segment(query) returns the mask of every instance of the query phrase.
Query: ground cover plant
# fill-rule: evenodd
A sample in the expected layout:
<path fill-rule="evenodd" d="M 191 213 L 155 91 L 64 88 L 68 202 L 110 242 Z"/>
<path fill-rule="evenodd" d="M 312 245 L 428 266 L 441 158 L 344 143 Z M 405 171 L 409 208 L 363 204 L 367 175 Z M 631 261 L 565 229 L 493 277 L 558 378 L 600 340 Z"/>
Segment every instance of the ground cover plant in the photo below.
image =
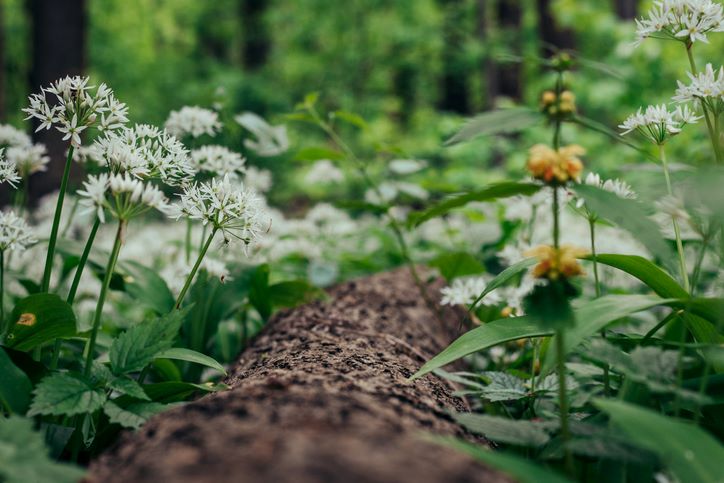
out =
<path fill-rule="evenodd" d="M 426 376 L 449 379 L 474 411 L 449 414 L 462 427 L 495 443 L 492 449 L 466 440 L 428 436 L 434 442 L 459 450 L 521 481 L 722 481 L 723 436 L 724 224 L 721 114 L 724 109 L 724 68 L 701 47 L 724 34 L 724 7 L 713 0 L 666 0 L 659 2 L 627 32 L 636 49 L 664 43 L 653 65 L 684 65 L 677 83 L 614 124 L 596 118 L 590 77 L 622 74 L 575 51 L 555 49 L 549 57 L 527 56 L 513 61 L 534 64 L 543 71 L 530 100 L 487 111 L 466 120 L 441 117 L 445 139 L 426 160 L 411 145 L 428 146 L 440 133 L 429 128 L 410 140 L 379 135 L 387 127 L 328 101 L 325 91 L 309 93 L 289 112 L 279 111 L 267 119 L 248 111 L 237 111 L 221 91 L 212 106 L 187 105 L 167 113 L 163 124 L 132 123 L 130 109 L 101 78 L 66 76 L 32 94 L 22 112 L 28 127 L 62 134 L 66 163 L 55 192 L 33 204 L 30 189 L 49 164 L 47 148 L 16 127 L 0 124 L 0 182 L 10 201 L 0 214 L 0 481 L 79 481 L 86 465 L 116 441 L 121 431 L 139 429 L 154 415 L 209 393 L 227 390 L 223 378 L 240 353 L 277 310 L 327 298 L 323 289 L 348 279 L 403 266 L 410 272 L 421 299 L 436 316 L 435 324 L 458 326 L 438 305 L 463 308 L 462 336 L 411 375 L 410 384 Z M 504 165 L 490 178 L 465 165 L 480 155 Z M 447 287 L 431 291 L 428 278 L 444 278 Z M 83 171 L 82 182 L 74 184 L 70 174 Z M 449 369 L 458 360 L 466 371 Z"/>

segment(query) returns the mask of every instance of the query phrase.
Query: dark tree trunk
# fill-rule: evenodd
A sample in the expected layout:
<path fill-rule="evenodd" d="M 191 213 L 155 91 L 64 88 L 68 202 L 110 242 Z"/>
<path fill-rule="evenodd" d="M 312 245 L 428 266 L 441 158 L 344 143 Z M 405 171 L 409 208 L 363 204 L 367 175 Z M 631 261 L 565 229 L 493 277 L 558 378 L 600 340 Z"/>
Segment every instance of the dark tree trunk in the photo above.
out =
<path fill-rule="evenodd" d="M 39 92 L 40 88 L 67 75 L 81 75 L 85 69 L 86 19 L 85 0 L 31 0 L 27 3 L 31 20 L 32 56 L 32 65 L 30 73 L 30 92 Z M 55 129 L 39 131 L 33 135 L 35 141 L 46 145 L 51 160 L 46 173 L 33 178 L 31 185 L 31 196 L 35 198 L 56 190 L 63 171 L 68 144 L 61 140 L 62 136 Z"/>
<path fill-rule="evenodd" d="M 540 38 L 544 55 L 549 56 L 560 50 L 569 50 L 575 48 L 575 39 L 573 31 L 558 26 L 552 12 L 550 0 L 536 0 Z"/>
<path fill-rule="evenodd" d="M 614 0 L 614 7 L 618 17 L 624 20 L 630 20 L 635 19 L 638 13 L 638 0 Z"/>
<path fill-rule="evenodd" d="M 4 15 L 4 3 L 0 0 L 0 122 L 6 122 L 7 117 L 6 108 L 6 91 L 8 84 L 7 82 L 5 57 L 6 53 L 6 41 Z"/>
<path fill-rule="evenodd" d="M 242 64 L 245 69 L 251 71 L 258 69 L 266 63 L 269 54 L 270 46 L 270 41 L 264 17 L 268 7 L 268 0 L 240 0 L 240 13 L 241 17 L 243 42 L 242 49 Z"/>
<path fill-rule="evenodd" d="M 433 375 L 410 384 L 406 378 L 453 339 L 459 318 L 446 313 L 451 327 L 442 327 L 426 307 L 406 269 L 343 284 L 332 290 L 330 302 L 317 302 L 278 314 L 243 354 L 227 380 L 232 390 L 215 394 L 157 416 L 138 432 L 125 434 L 120 443 L 90 466 L 89 482 L 134 482 L 219 483 L 243 481 L 264 483 L 357 482 L 373 483 L 392 482 L 500 482 L 508 479 L 484 467 L 464 455 L 426 441 L 420 436 L 424 432 L 470 438 L 450 418 L 448 410 L 467 411 L 466 403 L 453 396 L 453 387 Z"/>
<path fill-rule="evenodd" d="M 444 23 L 443 28 L 444 44 L 442 56 L 443 68 L 441 83 L 441 96 L 438 107 L 443 110 L 464 114 L 468 114 L 472 111 L 469 96 L 468 67 L 465 57 L 464 50 L 466 37 L 465 28 L 465 0 L 439 0 L 440 5 L 444 12 Z"/>

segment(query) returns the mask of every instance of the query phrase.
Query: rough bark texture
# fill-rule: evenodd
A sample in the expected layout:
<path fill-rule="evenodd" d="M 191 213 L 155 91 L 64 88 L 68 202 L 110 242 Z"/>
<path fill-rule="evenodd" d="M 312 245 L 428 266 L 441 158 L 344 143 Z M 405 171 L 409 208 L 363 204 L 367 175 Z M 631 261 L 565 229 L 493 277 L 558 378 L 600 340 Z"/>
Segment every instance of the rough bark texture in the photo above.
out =
<path fill-rule="evenodd" d="M 331 301 L 318 302 L 279 314 L 243 354 L 227 381 L 234 389 L 214 394 L 156 417 L 136 434 L 126 434 L 119 443 L 91 466 L 88 480 L 96 482 L 308 482 L 469 482 L 510 481 L 461 454 L 425 441 L 420 435 L 425 432 L 466 437 L 448 415 L 449 410 L 467 411 L 466 403 L 452 395 L 454 389 L 444 381 L 431 376 L 410 385 L 406 380 L 415 369 L 449 343 L 457 327 L 453 316 L 450 328 L 443 328 L 425 307 L 406 271 L 400 270 L 344 284 L 330 291 Z"/>

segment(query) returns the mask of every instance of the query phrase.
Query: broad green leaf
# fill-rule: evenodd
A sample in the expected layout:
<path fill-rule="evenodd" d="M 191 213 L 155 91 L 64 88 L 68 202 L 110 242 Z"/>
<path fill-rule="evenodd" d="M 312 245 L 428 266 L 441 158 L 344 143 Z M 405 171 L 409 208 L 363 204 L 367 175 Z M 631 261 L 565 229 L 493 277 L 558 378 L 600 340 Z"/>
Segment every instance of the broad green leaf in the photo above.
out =
<path fill-rule="evenodd" d="M 642 257 L 633 255 L 605 254 L 600 254 L 595 257 L 598 263 L 610 266 L 623 271 L 638 279 L 650 288 L 658 295 L 665 298 L 687 298 L 688 294 L 669 274 L 650 261 Z M 586 259 L 592 260 L 592 256 L 586 255 Z"/>
<path fill-rule="evenodd" d="M 641 295 L 607 295 L 597 299 L 577 304 L 574 309 L 575 325 L 564 332 L 564 346 L 566 355 L 587 338 L 595 334 L 613 322 L 641 311 L 660 305 L 665 305 L 678 301 L 674 299 L 663 299 L 657 296 Z M 541 373 L 546 373 L 552 369 L 557 359 L 556 343 L 552 341 L 541 369 Z"/>
<path fill-rule="evenodd" d="M 124 407 L 122 407 L 112 401 L 107 401 L 103 408 L 111 423 L 116 423 L 126 428 L 137 429 L 147 422 L 150 417 L 166 409 L 168 405 L 154 402 L 135 403 Z"/>
<path fill-rule="evenodd" d="M 30 403 L 30 396 L 32 389 L 32 383 L 26 374 L 14 364 L 4 349 L 0 346 L 0 409 L 6 409 L 12 413 L 23 414 L 25 413 Z"/>
<path fill-rule="evenodd" d="M 518 339 L 553 335 L 551 330 L 542 328 L 532 318 L 525 316 L 496 320 L 480 326 L 462 335 L 440 353 L 428 362 L 409 379 L 416 379 L 432 371 L 470 354 L 506 342 Z"/>
<path fill-rule="evenodd" d="M 527 447 L 541 447 L 551 439 L 542 424 L 526 420 L 515 420 L 507 418 L 483 414 L 467 413 L 455 413 L 453 416 L 456 422 L 475 434 L 480 434 L 492 441 Z"/>
<path fill-rule="evenodd" d="M 466 122 L 466 123 L 456 134 L 446 141 L 445 145 L 449 146 L 470 140 L 480 136 L 485 136 L 518 132 L 526 129 L 540 122 L 544 118 L 539 112 L 528 108 L 520 107 L 510 109 L 489 111 L 476 116 Z"/>
<path fill-rule="evenodd" d="M 40 381 L 34 391 L 34 398 L 27 416 L 44 415 L 68 416 L 78 414 L 89 414 L 101 408 L 106 399 L 106 395 L 102 390 L 92 387 L 89 382 L 79 377 L 66 373 L 57 373 L 49 376 Z"/>
<path fill-rule="evenodd" d="M 281 282 L 271 285 L 268 289 L 269 301 L 273 307 L 293 307 L 313 300 L 319 297 L 322 293 L 319 289 L 313 286 L 304 280 L 294 280 Z"/>
<path fill-rule="evenodd" d="M 331 114 L 332 117 L 343 120 L 344 121 L 359 128 L 364 130 L 368 128 L 366 121 L 360 115 L 353 113 L 339 110 L 332 113 Z"/>
<path fill-rule="evenodd" d="M 137 399 L 146 400 L 151 400 L 138 382 L 125 376 L 121 376 L 111 380 L 108 384 L 108 387 L 123 394 Z"/>
<path fill-rule="evenodd" d="M 324 159 L 335 161 L 341 160 L 345 158 L 344 154 L 334 150 L 324 147 L 312 146 L 303 148 L 296 152 L 293 160 L 300 161 L 316 161 Z"/>
<path fill-rule="evenodd" d="M 179 360 L 190 362 L 206 366 L 216 370 L 226 375 L 226 371 L 222 365 L 214 359 L 204 354 L 190 349 L 182 348 L 171 348 L 157 354 L 155 358 L 161 358 Z"/>
<path fill-rule="evenodd" d="M 692 424 L 679 421 L 644 408 L 620 401 L 599 399 L 593 403 L 609 415 L 613 423 L 629 436 L 631 443 L 657 454 L 662 462 L 680 481 L 690 483 L 713 483 L 722 481 L 722 468 L 721 464 L 724 459 L 724 446 L 706 431 Z"/>
<path fill-rule="evenodd" d="M 171 348 L 180 328 L 185 312 L 176 310 L 166 316 L 157 318 L 135 325 L 120 335 L 113 341 L 110 351 L 110 362 L 114 374 L 123 374 L 141 370 L 162 352 Z"/>
<path fill-rule="evenodd" d="M 8 418 L 0 418 L 0 481 L 7 483 L 49 482 L 58 483 L 76 483 L 82 479 L 85 473 L 83 469 L 67 463 L 58 463 L 50 457 L 48 448 L 45 446 L 43 434 L 34 430 L 34 421 L 29 418 L 22 418 L 18 416 L 12 416 Z"/>
<path fill-rule="evenodd" d="M 486 286 L 484 290 L 476 299 L 471 306 L 470 310 L 472 311 L 483 298 L 494 290 L 506 284 L 506 283 L 537 262 L 537 258 L 527 258 L 516 263 L 508 267 L 493 278 Z"/>
<path fill-rule="evenodd" d="M 493 450 L 452 437 L 432 436 L 425 439 L 458 450 L 488 465 L 509 475 L 521 483 L 571 483 L 571 481 L 552 470 L 547 469 L 520 456 Z"/>
<path fill-rule="evenodd" d="M 427 264 L 432 267 L 438 268 L 445 280 L 449 282 L 455 278 L 464 276 L 477 274 L 485 272 L 485 268 L 477 259 L 467 252 L 445 252 L 432 260 Z"/>
<path fill-rule="evenodd" d="M 609 220 L 628 232 L 639 241 L 658 259 L 673 266 L 675 257 L 671 248 L 662 235 L 657 224 L 648 217 L 649 213 L 644 208 L 642 204 L 635 200 L 621 198 L 615 194 L 597 187 L 583 184 L 575 186 L 576 193 L 584 199 L 588 209 L 601 217 Z"/>
<path fill-rule="evenodd" d="M 174 297 L 164 280 L 158 275 L 157 271 L 152 270 L 136 262 L 123 262 L 119 269 L 123 274 L 123 278 L 125 291 L 132 297 L 146 305 L 159 314 L 166 314 L 174 308 Z"/>
<path fill-rule="evenodd" d="M 249 301 L 259 314 L 263 320 L 267 320 L 271 316 L 272 310 L 272 304 L 269 292 L 269 273 L 270 269 L 268 264 L 262 264 L 256 268 L 250 280 Z"/>
<path fill-rule="evenodd" d="M 173 381 L 148 384 L 143 385 L 144 390 L 151 399 L 156 402 L 169 403 L 182 401 L 186 399 L 191 395 L 198 392 L 215 392 L 228 389 L 228 386 L 224 384 L 216 384 L 212 383 L 196 384 L 187 382 Z"/>
<path fill-rule="evenodd" d="M 58 295 L 45 293 L 41 293 L 28 296 L 17 303 L 11 315 L 12 325 L 6 336 L 6 345 L 17 350 L 28 351 L 46 342 L 59 338 L 64 338 L 76 335 L 76 318 L 71 306 L 61 299 Z"/>
<path fill-rule="evenodd" d="M 524 195 L 528 196 L 533 194 L 540 190 L 543 186 L 537 184 L 512 182 L 502 182 L 492 184 L 478 191 L 461 194 L 446 199 L 434 205 L 423 211 L 411 213 L 408 218 L 407 222 L 409 226 L 415 227 L 430 219 L 446 214 L 453 209 L 461 207 L 471 202 L 475 202 L 490 201 L 501 198 L 505 198 L 517 195 Z"/>

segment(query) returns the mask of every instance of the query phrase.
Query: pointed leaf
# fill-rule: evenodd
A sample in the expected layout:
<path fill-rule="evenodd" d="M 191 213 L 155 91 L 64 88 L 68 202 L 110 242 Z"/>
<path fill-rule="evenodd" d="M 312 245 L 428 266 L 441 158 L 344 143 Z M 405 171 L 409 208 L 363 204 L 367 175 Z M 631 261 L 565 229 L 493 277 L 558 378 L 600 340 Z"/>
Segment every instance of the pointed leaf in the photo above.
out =
<path fill-rule="evenodd" d="M 4 349 L 0 346 L 0 409 L 8 409 L 11 413 L 24 414 L 30 403 L 30 396 L 32 389 L 32 383 L 26 374 L 14 364 Z"/>
<path fill-rule="evenodd" d="M 121 376 L 112 380 L 108 383 L 108 387 L 123 394 L 137 399 L 146 400 L 151 400 L 138 382 L 125 376 Z"/>
<path fill-rule="evenodd" d="M 57 373 L 42 379 L 34 391 L 34 398 L 27 416 L 44 415 L 61 415 L 68 416 L 78 414 L 90 414 L 101 408 L 106 398 L 102 390 L 94 388 L 85 380 L 80 377 L 65 373 Z"/>
<path fill-rule="evenodd" d="M 517 132 L 524 130 L 540 122 L 544 117 L 538 112 L 528 108 L 519 107 L 510 109 L 489 111 L 481 114 L 467 121 L 465 125 L 452 137 L 444 145 L 449 146 L 470 140 L 480 136 L 485 136 Z"/>
<path fill-rule="evenodd" d="M 123 274 L 124 289 L 130 296 L 146 305 L 159 314 L 167 314 L 173 309 L 175 300 L 173 295 L 163 279 L 157 272 L 136 262 L 124 262 L 120 267 Z"/>
<path fill-rule="evenodd" d="M 16 305 L 11 316 L 13 324 L 7 334 L 5 344 L 9 347 L 23 351 L 31 350 L 37 346 L 54 339 L 69 337 L 76 335 L 76 318 L 71 306 L 55 294 L 39 293 L 27 297 L 19 301 Z"/>
<path fill-rule="evenodd" d="M 155 358 L 161 358 L 179 360 L 199 364 L 216 370 L 226 375 L 226 371 L 222 365 L 214 359 L 199 352 L 190 349 L 182 348 L 171 348 L 157 354 Z"/>

